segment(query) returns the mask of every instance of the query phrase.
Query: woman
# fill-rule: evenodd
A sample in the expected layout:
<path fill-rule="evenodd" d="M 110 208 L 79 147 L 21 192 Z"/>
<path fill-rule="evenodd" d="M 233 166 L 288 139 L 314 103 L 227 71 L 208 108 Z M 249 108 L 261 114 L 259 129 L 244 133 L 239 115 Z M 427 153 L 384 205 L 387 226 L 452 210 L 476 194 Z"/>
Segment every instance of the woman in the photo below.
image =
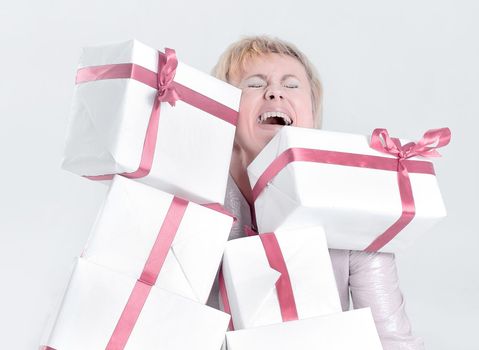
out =
<path fill-rule="evenodd" d="M 262 36 L 245 38 L 231 45 L 221 57 L 213 72 L 215 76 L 238 87 L 243 90 L 230 170 L 230 176 L 225 203 L 225 207 L 240 219 L 238 224 L 233 227 L 229 240 L 245 236 L 242 229 L 244 225 L 253 226 L 251 211 L 252 203 L 252 193 L 246 171 L 248 165 L 283 125 L 312 128 L 320 126 L 322 88 L 314 68 L 305 56 L 292 45 L 280 40 Z M 350 310 L 350 295 L 354 309 L 370 306 L 384 350 L 403 349 L 424 349 L 422 340 L 411 335 L 410 325 L 404 309 L 404 301 L 398 286 L 398 278 L 393 254 L 364 252 L 330 249 L 330 254 L 343 310 Z M 209 305 L 218 306 L 218 293 L 216 285 L 212 292 Z"/>

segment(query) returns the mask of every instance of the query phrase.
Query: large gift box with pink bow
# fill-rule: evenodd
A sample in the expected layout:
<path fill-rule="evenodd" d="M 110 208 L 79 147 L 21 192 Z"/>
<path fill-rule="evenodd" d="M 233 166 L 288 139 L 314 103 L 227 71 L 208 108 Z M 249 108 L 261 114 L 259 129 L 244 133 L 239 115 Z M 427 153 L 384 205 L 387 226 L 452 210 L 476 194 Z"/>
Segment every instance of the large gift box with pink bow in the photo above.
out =
<path fill-rule="evenodd" d="M 248 167 L 248 173 L 253 192 L 254 204 L 259 232 L 270 232 L 278 229 L 320 225 L 325 229 L 329 247 L 343 249 L 394 252 L 406 246 L 445 216 L 446 212 L 430 158 L 440 155 L 435 149 L 446 145 L 450 138 L 450 131 L 446 128 L 427 131 L 421 140 L 416 143 L 391 138 L 385 129 L 376 129 L 371 137 L 360 135 L 284 126 Z"/>
<path fill-rule="evenodd" d="M 233 217 L 213 209 L 187 201 L 141 183 L 116 175 L 111 184 L 105 201 L 98 215 L 87 244 L 82 254 L 84 259 L 144 281 L 201 303 L 206 303 L 218 269 L 233 221 Z"/>
<path fill-rule="evenodd" d="M 219 349 L 222 345 L 229 318 L 227 314 L 178 295 L 164 290 L 156 286 L 152 286 L 125 275 L 79 258 L 52 327 L 42 349 L 55 350 L 116 349 L 147 350 L 163 349 L 169 350 L 200 349 L 204 350 Z"/>
<path fill-rule="evenodd" d="M 77 73 L 71 120 L 67 136 L 63 167 L 72 172 L 97 180 L 110 180 L 113 174 L 122 174 L 187 199 L 200 203 L 223 203 L 239 105 L 241 90 L 187 65 L 177 59 L 175 51 L 170 49 L 160 52 L 134 40 L 125 42 L 83 49 Z"/>

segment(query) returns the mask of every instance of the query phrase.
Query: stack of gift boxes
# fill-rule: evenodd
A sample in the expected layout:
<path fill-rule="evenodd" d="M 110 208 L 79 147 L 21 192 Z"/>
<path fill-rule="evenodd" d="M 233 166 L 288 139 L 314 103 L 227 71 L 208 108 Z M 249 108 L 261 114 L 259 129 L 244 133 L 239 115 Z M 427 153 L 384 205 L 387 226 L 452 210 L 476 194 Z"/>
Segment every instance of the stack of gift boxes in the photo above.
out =
<path fill-rule="evenodd" d="M 252 191 L 259 235 L 228 242 L 223 259 L 222 301 L 224 309 L 231 311 L 233 331 L 227 332 L 226 341 L 229 350 L 273 348 L 277 350 L 296 349 L 382 349 L 370 308 L 342 312 L 327 247 L 371 252 L 395 252 L 406 247 L 446 215 L 432 164 L 425 158 L 439 156 L 435 149 L 447 145 L 451 132 L 446 128 L 428 131 L 418 143 L 391 138 L 385 129 L 375 129 L 371 137 L 319 130 L 283 127 L 247 168 Z"/>
<path fill-rule="evenodd" d="M 72 116 L 66 146 L 64 168 L 92 180 L 105 181 L 110 187 L 85 248 L 77 262 L 52 327 L 44 344 L 47 349 L 65 350 L 80 349 L 220 349 L 231 316 L 205 305 L 218 270 L 234 218 L 225 212 L 220 205 L 224 199 L 241 91 L 221 81 L 179 62 L 174 51 L 169 49 L 161 53 L 137 41 L 129 41 L 117 44 L 83 49 L 77 74 Z"/>
<path fill-rule="evenodd" d="M 110 189 L 93 228 L 88 242 L 75 267 L 45 344 L 46 349 L 62 350 L 89 349 L 220 349 L 222 345 L 232 350 L 259 349 L 382 349 L 369 308 L 342 312 L 328 248 L 393 251 L 406 244 L 445 213 L 433 172 L 416 163 L 431 163 L 407 158 L 426 154 L 429 150 L 398 156 L 380 149 L 373 150 L 365 137 L 288 127 L 281 130 L 248 168 L 254 196 L 259 235 L 227 241 L 234 218 L 222 209 L 226 185 L 241 91 L 179 62 L 174 51 L 167 48 L 163 54 L 135 40 L 117 44 L 83 49 L 77 77 L 73 109 L 65 154 L 64 168 L 93 180 L 108 182 Z M 405 184 L 397 164 L 406 168 L 406 176 L 416 204 L 415 221 L 410 226 L 405 218 L 403 191 L 396 196 L 385 195 L 383 189 L 393 192 Z M 223 309 L 232 315 L 204 306 L 223 257 L 220 275 L 220 291 Z M 387 132 L 378 132 L 378 143 L 389 142 Z M 399 215 L 402 227 L 388 228 Z M 362 155 L 371 156 L 371 166 L 366 159 L 353 159 Z M 377 158 L 394 163 L 393 170 Z M 311 156 L 312 149 L 328 153 Z M 394 140 L 395 145 L 401 149 L 401 142 Z"/>

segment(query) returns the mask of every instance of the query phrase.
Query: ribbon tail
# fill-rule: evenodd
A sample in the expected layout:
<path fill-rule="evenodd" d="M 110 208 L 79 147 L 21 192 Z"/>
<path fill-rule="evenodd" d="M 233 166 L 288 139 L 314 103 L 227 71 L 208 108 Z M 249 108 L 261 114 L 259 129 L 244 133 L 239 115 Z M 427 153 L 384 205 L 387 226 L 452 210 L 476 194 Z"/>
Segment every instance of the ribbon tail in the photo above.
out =
<path fill-rule="evenodd" d="M 166 102 L 170 104 L 173 107 L 177 106 L 176 105 L 176 101 L 180 99 L 180 97 L 178 93 L 173 89 L 175 88 L 170 88 L 167 90 L 165 90 L 164 94 L 158 97 L 161 102 Z"/>

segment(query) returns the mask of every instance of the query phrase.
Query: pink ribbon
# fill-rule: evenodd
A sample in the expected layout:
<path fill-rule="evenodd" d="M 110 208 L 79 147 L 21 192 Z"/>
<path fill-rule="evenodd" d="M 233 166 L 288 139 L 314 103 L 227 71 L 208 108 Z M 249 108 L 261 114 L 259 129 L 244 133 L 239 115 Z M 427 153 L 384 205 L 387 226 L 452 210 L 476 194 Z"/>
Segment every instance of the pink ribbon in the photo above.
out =
<path fill-rule="evenodd" d="M 152 248 L 141 275 L 134 287 L 127 302 L 107 345 L 106 350 L 117 350 L 124 349 L 131 334 L 152 287 L 155 284 L 162 267 L 187 207 L 188 202 L 177 197 L 174 197 Z"/>
<path fill-rule="evenodd" d="M 151 285 L 155 284 L 164 262 L 175 237 L 188 205 L 188 201 L 177 197 L 174 197 L 163 222 L 154 244 L 151 250 L 139 280 L 144 283 Z"/>
<path fill-rule="evenodd" d="M 153 72 L 141 66 L 132 63 L 103 65 L 99 66 L 85 67 L 78 70 L 76 80 L 76 84 L 84 83 L 98 80 L 113 79 L 133 79 L 154 88 L 158 91 L 153 105 L 146 133 L 139 167 L 136 171 L 129 173 L 120 174 L 129 178 L 139 178 L 147 176 L 151 169 L 153 161 L 157 137 L 160 113 L 160 106 L 162 102 L 167 102 L 174 107 L 177 100 L 181 100 L 193 106 L 236 126 L 238 112 L 187 87 L 174 81 L 178 61 L 174 50 L 166 48 L 164 54 L 160 52 L 158 62 L 158 73 Z M 111 180 L 114 174 L 106 174 L 95 176 L 84 176 L 92 180 Z"/>
<path fill-rule="evenodd" d="M 132 332 L 143 307 L 151 290 L 152 286 L 137 280 L 123 311 L 120 317 L 105 349 L 108 350 L 120 350 L 124 349 Z"/>
<path fill-rule="evenodd" d="M 413 218 L 415 214 L 414 200 L 408 173 L 435 174 L 433 166 L 430 162 L 406 159 L 416 156 L 431 157 L 436 157 L 440 154 L 434 149 L 448 145 L 451 135 L 449 128 L 428 130 L 419 142 L 415 143 L 411 142 L 405 145 L 401 145 L 399 140 L 390 138 L 385 129 L 375 129 L 371 139 L 371 147 L 381 152 L 391 154 L 397 158 L 391 158 L 342 152 L 300 148 L 290 148 L 278 156 L 267 168 L 259 178 L 253 189 L 253 200 L 255 201 L 270 181 L 286 166 L 292 162 L 298 161 L 313 162 L 392 171 L 398 172 L 398 183 L 402 205 L 402 214 L 398 220 L 364 249 L 371 252 L 379 250 L 398 234 Z"/>
<path fill-rule="evenodd" d="M 159 59 L 161 62 L 161 73 L 157 75 L 157 87 L 158 91 L 157 98 L 160 102 L 168 102 L 171 106 L 175 106 L 176 102 L 180 97 L 173 84 L 174 79 L 178 63 L 175 51 L 169 48 L 165 48 L 165 55 L 160 54 Z"/>
<path fill-rule="evenodd" d="M 283 322 L 294 320 L 298 320 L 298 315 L 296 307 L 295 300 L 287 267 L 278 242 L 274 233 L 264 233 L 259 235 L 265 251 L 270 267 L 282 274 L 276 282 L 276 288 Z"/>

